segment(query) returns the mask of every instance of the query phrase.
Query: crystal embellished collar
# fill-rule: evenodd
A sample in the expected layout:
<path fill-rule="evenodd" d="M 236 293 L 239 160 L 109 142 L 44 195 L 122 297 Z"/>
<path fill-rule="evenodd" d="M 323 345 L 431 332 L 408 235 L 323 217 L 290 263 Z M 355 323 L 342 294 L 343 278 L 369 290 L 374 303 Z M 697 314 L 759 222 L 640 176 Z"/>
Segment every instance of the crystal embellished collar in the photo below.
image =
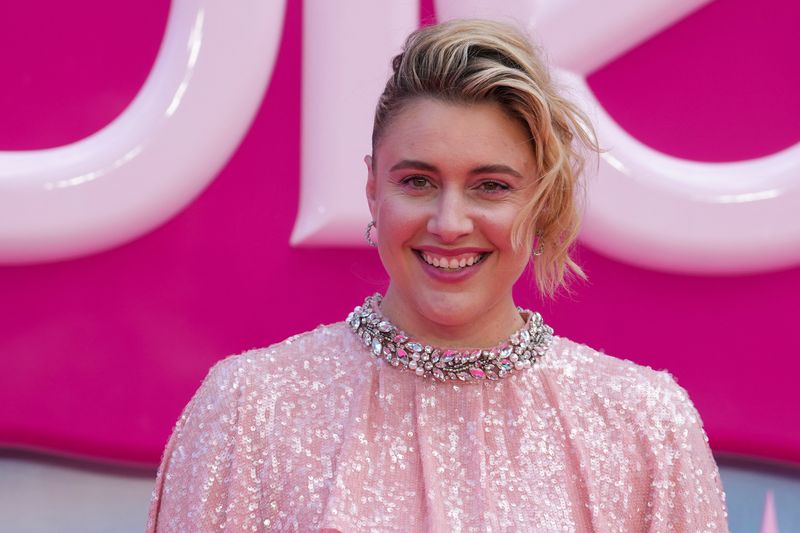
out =
<path fill-rule="evenodd" d="M 419 376 L 444 381 L 457 381 L 496 380 L 507 376 L 514 371 L 529 368 L 545 354 L 552 340 L 553 330 L 543 322 L 540 313 L 518 308 L 520 312 L 528 317 L 525 326 L 511 335 L 508 340 L 493 348 L 487 349 L 446 349 L 425 345 L 410 338 L 385 318 L 380 311 L 381 294 L 376 294 L 368 297 L 348 315 L 346 321 L 352 330 L 365 343 L 374 357 L 384 359 L 393 366 L 412 370 Z"/>

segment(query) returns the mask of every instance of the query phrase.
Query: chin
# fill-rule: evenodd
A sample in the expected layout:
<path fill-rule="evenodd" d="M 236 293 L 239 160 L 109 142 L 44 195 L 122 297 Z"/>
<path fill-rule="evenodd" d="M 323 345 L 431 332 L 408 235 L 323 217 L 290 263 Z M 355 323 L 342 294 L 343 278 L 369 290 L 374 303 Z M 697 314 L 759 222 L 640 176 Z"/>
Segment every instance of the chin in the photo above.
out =
<path fill-rule="evenodd" d="M 424 315 L 431 321 L 442 325 L 451 326 L 457 326 L 472 321 L 479 312 L 479 306 L 476 305 L 475 300 L 469 293 L 461 292 L 445 293 L 432 294 L 425 299 L 421 306 Z"/>

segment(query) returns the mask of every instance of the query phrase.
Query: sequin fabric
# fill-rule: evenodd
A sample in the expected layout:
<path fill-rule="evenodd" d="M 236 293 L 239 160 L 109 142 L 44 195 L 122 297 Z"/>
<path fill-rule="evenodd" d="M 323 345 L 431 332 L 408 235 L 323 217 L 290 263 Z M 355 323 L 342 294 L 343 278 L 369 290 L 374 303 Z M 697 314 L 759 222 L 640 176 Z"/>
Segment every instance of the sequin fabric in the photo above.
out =
<path fill-rule="evenodd" d="M 546 354 L 535 366 L 498 381 L 441 383 L 392 366 L 370 356 L 368 350 L 343 321 L 289 339 L 277 345 L 226 358 L 213 367 L 181 415 L 166 446 L 156 480 L 147 527 L 148 532 L 262 531 L 419 532 L 672 532 L 728 531 L 724 493 L 700 418 L 688 395 L 669 374 L 606 355 L 557 335 Z"/>

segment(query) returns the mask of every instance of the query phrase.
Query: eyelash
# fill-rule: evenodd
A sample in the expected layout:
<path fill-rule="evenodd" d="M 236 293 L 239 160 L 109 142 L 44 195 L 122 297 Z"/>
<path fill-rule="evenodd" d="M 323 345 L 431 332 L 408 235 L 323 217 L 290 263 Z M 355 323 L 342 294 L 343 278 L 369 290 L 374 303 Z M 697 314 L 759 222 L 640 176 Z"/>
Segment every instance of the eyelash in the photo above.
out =
<path fill-rule="evenodd" d="M 483 192 L 486 192 L 490 194 L 498 194 L 509 190 L 510 186 L 502 182 L 494 180 L 488 180 L 480 183 L 478 187 L 482 188 Z M 404 185 L 409 186 L 416 190 L 421 190 L 431 185 L 430 181 L 426 176 L 414 175 L 401 180 L 401 184 Z M 417 180 L 425 182 L 425 185 L 414 184 Z M 486 188 L 485 185 L 491 185 L 493 188 Z"/>
<path fill-rule="evenodd" d="M 401 180 L 401 184 L 410 186 L 415 189 L 421 189 L 425 187 L 425 185 L 421 186 L 420 185 L 413 183 L 418 180 L 424 180 L 428 186 L 430 183 L 427 177 L 417 175 L 413 175 Z"/>
<path fill-rule="evenodd" d="M 491 189 L 484 188 L 485 192 L 496 193 L 503 192 L 508 190 L 511 188 L 507 184 L 501 183 L 503 182 L 489 180 L 481 183 L 480 186 L 490 185 L 497 186 Z"/>

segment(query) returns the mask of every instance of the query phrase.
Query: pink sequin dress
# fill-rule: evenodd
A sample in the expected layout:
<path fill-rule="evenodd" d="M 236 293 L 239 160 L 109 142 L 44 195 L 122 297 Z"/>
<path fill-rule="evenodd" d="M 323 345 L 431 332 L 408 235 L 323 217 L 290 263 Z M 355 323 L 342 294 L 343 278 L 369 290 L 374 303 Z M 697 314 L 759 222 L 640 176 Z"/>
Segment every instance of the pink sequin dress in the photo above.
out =
<path fill-rule="evenodd" d="M 343 321 L 289 339 L 277 345 L 229 357 L 214 366 L 182 414 L 165 449 L 151 503 L 147 532 L 265 531 L 430 532 L 678 531 L 683 532 L 728 531 L 724 492 L 700 417 L 684 389 L 669 374 L 606 355 L 562 337 L 555 337 L 546 355 L 533 366 L 496 381 L 441 383 L 392 366 L 373 356 Z"/>

